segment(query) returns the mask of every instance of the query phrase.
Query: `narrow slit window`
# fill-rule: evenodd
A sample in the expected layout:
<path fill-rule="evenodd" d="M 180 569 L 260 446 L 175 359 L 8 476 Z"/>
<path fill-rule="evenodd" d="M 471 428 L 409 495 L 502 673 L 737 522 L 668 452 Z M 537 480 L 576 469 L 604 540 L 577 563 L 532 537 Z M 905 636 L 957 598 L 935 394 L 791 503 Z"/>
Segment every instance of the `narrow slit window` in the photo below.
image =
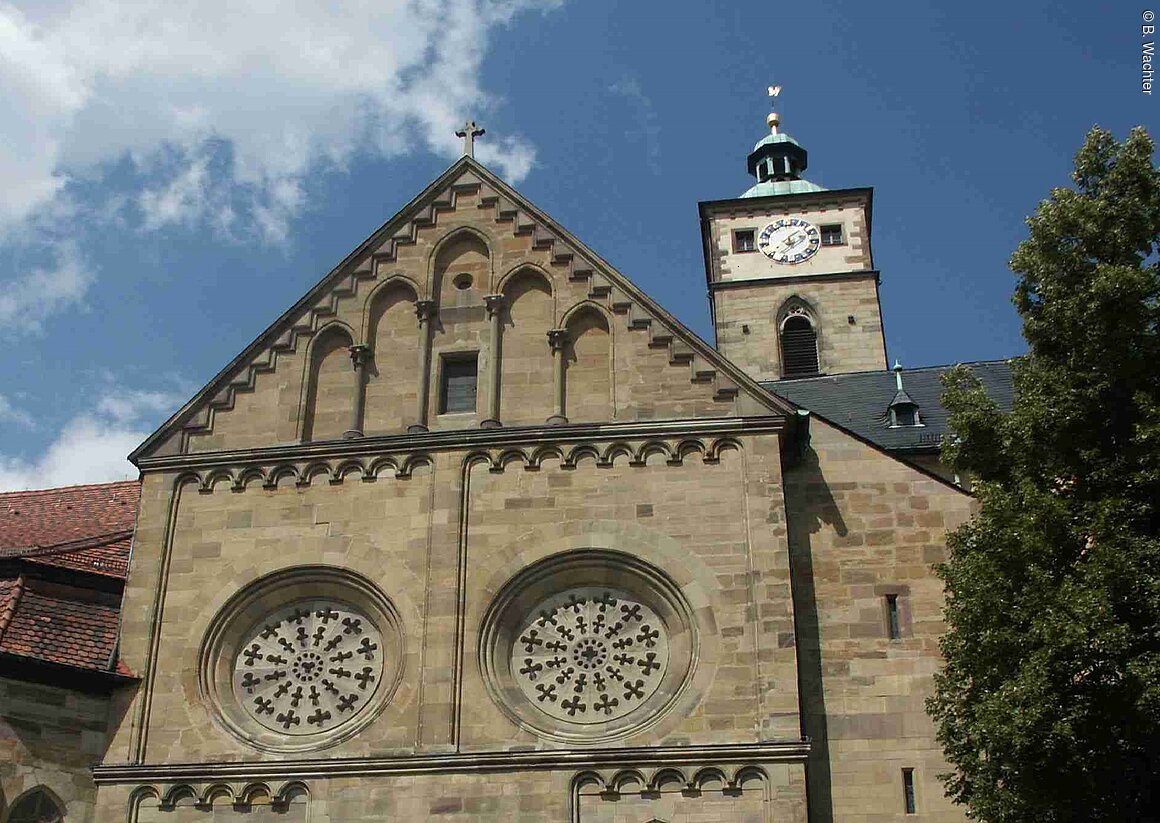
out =
<path fill-rule="evenodd" d="M 477 356 L 472 355 L 448 357 L 443 360 L 439 414 L 469 412 L 476 412 L 477 378 Z"/>
<path fill-rule="evenodd" d="M 889 594 L 885 596 L 888 634 L 889 638 L 893 640 L 900 639 L 901 635 L 899 613 L 898 594 Z"/>
<path fill-rule="evenodd" d="M 902 771 L 903 793 L 904 799 L 904 810 L 905 814 L 910 815 L 916 814 L 916 803 L 913 768 L 904 768 Z"/>

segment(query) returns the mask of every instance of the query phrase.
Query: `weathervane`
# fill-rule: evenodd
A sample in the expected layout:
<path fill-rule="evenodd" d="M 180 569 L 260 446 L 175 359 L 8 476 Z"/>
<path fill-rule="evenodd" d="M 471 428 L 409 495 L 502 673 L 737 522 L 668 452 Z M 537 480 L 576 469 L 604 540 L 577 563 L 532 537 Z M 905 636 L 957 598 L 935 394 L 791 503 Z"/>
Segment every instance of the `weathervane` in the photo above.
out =
<path fill-rule="evenodd" d="M 485 129 L 478 127 L 474 120 L 468 120 L 461 129 L 456 131 L 456 136 L 460 137 L 464 139 L 464 146 L 463 155 L 469 157 L 473 157 L 474 147 L 474 138 L 485 134 Z"/>
<path fill-rule="evenodd" d="M 780 117 L 776 110 L 771 111 L 767 118 L 767 123 L 770 128 L 772 134 L 778 134 L 778 126 L 780 122 Z M 771 108 L 776 107 L 776 99 L 780 94 L 782 90 L 782 86 L 778 85 L 769 85 L 767 93 L 771 101 Z"/>

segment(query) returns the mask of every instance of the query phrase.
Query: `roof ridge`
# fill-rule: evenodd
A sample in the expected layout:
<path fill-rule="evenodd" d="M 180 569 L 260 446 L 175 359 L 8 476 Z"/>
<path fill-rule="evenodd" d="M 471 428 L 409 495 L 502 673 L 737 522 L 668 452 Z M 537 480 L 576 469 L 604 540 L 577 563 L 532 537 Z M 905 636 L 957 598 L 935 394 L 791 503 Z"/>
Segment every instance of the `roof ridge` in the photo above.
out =
<path fill-rule="evenodd" d="M 93 548 L 115 542 L 134 535 L 135 529 L 129 528 L 45 546 L 9 547 L 0 547 L 0 558 L 29 557 L 69 552 L 89 548 Z"/>
<path fill-rule="evenodd" d="M 112 481 L 100 483 L 78 484 L 37 489 L 5 491 L 0 491 L 0 500 L 14 498 L 57 494 L 64 492 L 82 489 L 103 488 L 111 488 L 117 486 L 140 486 L 141 481 L 136 479 Z"/>
<path fill-rule="evenodd" d="M 771 380 L 763 380 L 759 383 L 764 387 L 794 383 L 805 383 L 854 377 L 885 376 L 893 377 L 893 369 L 874 369 L 870 370 L 817 375 L 809 377 L 793 378 L 782 378 Z M 971 361 L 960 361 L 953 363 L 911 367 L 902 367 L 903 374 L 925 371 L 950 369 L 958 365 L 976 366 L 1008 364 L 1019 355 L 1007 358 Z"/>

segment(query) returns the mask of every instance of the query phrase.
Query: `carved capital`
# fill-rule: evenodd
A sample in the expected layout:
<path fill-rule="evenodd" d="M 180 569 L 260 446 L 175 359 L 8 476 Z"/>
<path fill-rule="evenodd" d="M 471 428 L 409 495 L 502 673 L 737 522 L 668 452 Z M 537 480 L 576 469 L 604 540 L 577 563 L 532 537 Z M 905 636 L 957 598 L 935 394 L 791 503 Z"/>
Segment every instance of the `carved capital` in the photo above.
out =
<path fill-rule="evenodd" d="M 566 329 L 549 329 L 547 333 L 549 343 L 553 351 L 562 351 L 568 342 L 568 334 Z"/>
<path fill-rule="evenodd" d="M 502 294 L 490 294 L 483 297 L 488 316 L 491 317 L 501 311 L 506 304 L 506 297 Z"/>
<path fill-rule="evenodd" d="M 421 324 L 426 322 L 436 315 L 437 311 L 437 305 L 435 301 L 431 300 L 418 300 L 415 304 L 416 314 Z"/>
<path fill-rule="evenodd" d="M 350 346 L 349 351 L 352 363 L 355 369 L 359 369 L 369 360 L 371 351 L 369 346 L 360 344 Z"/>

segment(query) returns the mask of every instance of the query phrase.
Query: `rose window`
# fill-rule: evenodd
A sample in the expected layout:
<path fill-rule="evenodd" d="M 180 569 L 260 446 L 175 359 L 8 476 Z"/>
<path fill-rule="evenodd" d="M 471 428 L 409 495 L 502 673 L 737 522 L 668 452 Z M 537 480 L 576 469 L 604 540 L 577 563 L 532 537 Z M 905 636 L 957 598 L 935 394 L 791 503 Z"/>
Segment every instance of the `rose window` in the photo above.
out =
<path fill-rule="evenodd" d="M 241 645 L 233 666 L 233 694 L 248 715 L 266 728 L 287 735 L 308 735 L 332 729 L 354 717 L 370 701 L 382 681 L 384 664 L 383 640 L 378 629 L 367 617 L 344 604 L 317 600 L 299 602 L 275 612 L 252 628 Z"/>
<path fill-rule="evenodd" d="M 662 621 L 651 608 L 624 592 L 602 588 L 578 588 L 548 598 L 533 609 L 520 628 L 512 648 L 511 669 L 522 692 L 534 706 L 554 718 L 572 723 L 602 723 L 624 716 L 656 692 L 665 675 L 669 657 L 669 639 Z"/>

